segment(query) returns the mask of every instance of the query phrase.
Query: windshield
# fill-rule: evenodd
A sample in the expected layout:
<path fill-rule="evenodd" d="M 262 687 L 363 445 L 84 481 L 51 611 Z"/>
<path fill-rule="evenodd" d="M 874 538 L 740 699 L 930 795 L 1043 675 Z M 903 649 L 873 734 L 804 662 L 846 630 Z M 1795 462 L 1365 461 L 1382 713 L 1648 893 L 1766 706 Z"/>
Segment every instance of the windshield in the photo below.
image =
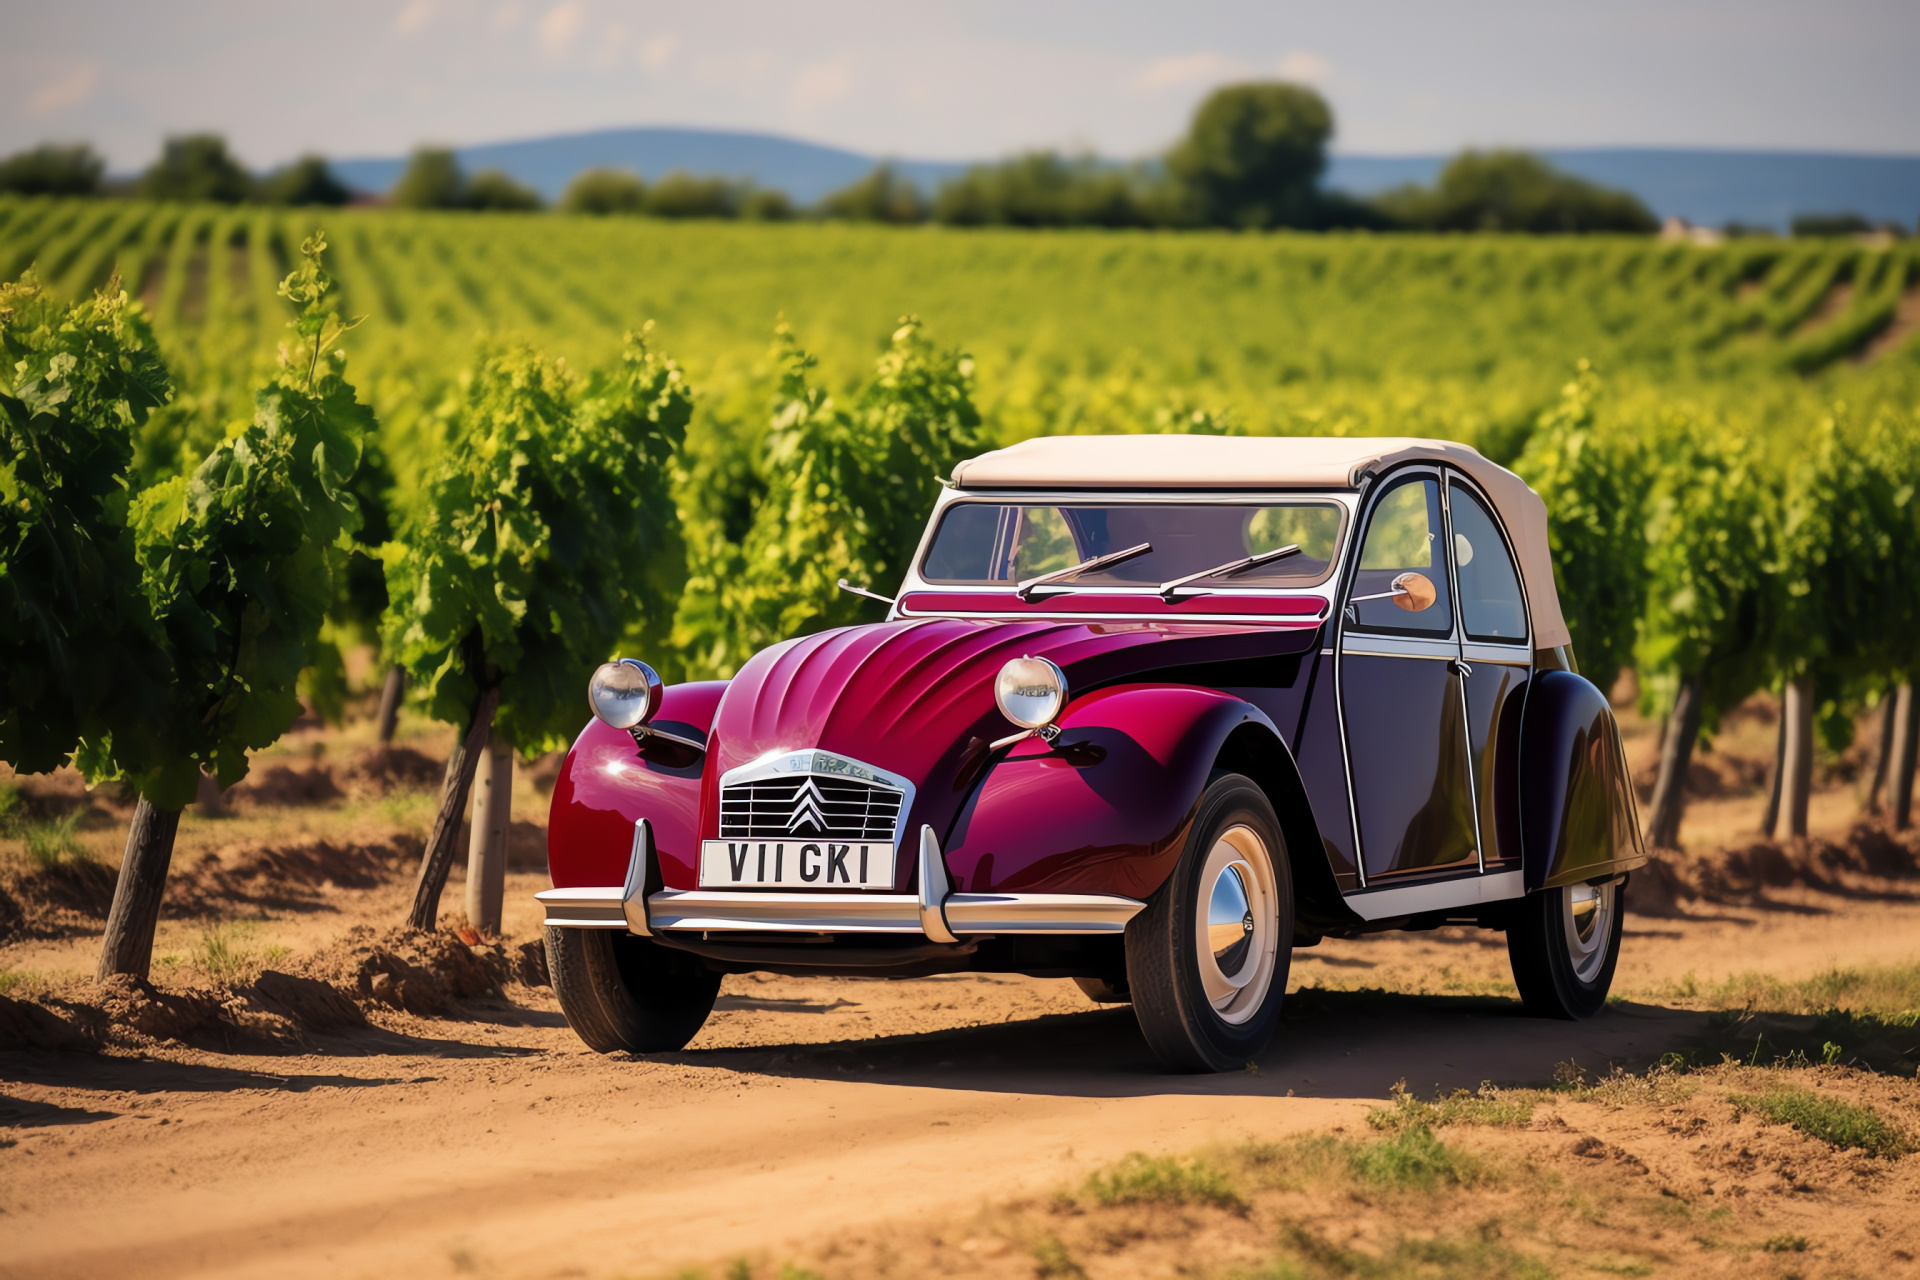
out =
<path fill-rule="evenodd" d="M 1108 567 L 1078 574 L 1056 585 L 1060 588 L 1151 587 L 1296 543 L 1301 551 L 1232 574 L 1189 583 L 1192 588 L 1305 587 L 1326 580 L 1339 542 L 1345 509 L 1333 502 L 1236 503 L 1008 504 L 962 501 L 946 507 L 921 566 L 923 580 L 936 584 L 1012 585 L 1143 543 L 1153 550 Z"/>

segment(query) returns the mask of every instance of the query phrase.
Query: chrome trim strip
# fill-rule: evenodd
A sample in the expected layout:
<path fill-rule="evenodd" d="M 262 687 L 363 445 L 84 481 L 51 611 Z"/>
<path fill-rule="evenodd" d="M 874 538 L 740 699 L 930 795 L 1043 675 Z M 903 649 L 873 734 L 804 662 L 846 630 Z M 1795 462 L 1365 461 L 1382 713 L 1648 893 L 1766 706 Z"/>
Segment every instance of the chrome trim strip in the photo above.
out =
<path fill-rule="evenodd" d="M 1000 894 L 954 894 L 947 898 L 945 915 L 955 934 L 1122 934 L 1131 918 L 1146 907 L 1144 902 L 1120 896 L 1022 893 Z"/>
<path fill-rule="evenodd" d="M 550 927 L 595 928 L 627 930 L 630 926 L 623 907 L 624 886 L 590 886 L 540 891 L 534 896 L 546 909 L 544 924 Z"/>
<path fill-rule="evenodd" d="M 1470 641 L 1463 644 L 1463 656 L 1468 662 L 1523 667 L 1530 667 L 1532 662 L 1532 649 Z"/>
<path fill-rule="evenodd" d="M 828 894 L 805 892 L 752 892 L 662 889 L 648 898 L 648 917 L 655 931 L 713 931 L 887 933 L 922 934 L 923 930 L 918 895 L 886 894 Z"/>
<path fill-rule="evenodd" d="M 923 923 L 921 895 L 837 894 L 662 890 L 649 897 L 649 918 L 655 931 L 693 932 L 858 933 L 922 934 L 937 942 L 953 940 L 962 935 L 1003 934 L 1109 934 L 1123 932 L 1128 922 L 1146 903 L 1120 896 L 1028 893 L 985 894 L 949 893 L 936 916 L 947 925 L 948 939 L 935 936 Z"/>
<path fill-rule="evenodd" d="M 930 825 L 922 825 L 918 854 L 918 915 L 923 932 L 934 942 L 951 944 L 958 941 L 942 909 L 950 894 L 950 885 L 938 839 Z"/>
<path fill-rule="evenodd" d="M 1345 895 L 1345 904 L 1364 920 L 1378 920 L 1520 898 L 1524 893 L 1523 873 L 1519 870 L 1483 875 L 1477 874 L 1447 881 L 1396 888 L 1377 889 Z"/>
<path fill-rule="evenodd" d="M 1390 637 L 1368 634 L 1361 637 L 1348 635 L 1343 638 L 1343 649 L 1347 654 L 1383 657 L 1425 658 L 1447 660 L 1458 659 L 1460 651 L 1455 640 L 1432 640 Z"/>

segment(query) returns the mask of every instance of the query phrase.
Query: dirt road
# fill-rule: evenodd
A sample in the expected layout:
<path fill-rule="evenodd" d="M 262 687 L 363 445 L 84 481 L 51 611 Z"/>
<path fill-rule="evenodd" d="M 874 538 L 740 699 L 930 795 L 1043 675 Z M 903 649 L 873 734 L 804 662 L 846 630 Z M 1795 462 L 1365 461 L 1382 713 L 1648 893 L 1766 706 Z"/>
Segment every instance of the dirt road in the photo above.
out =
<path fill-rule="evenodd" d="M 1550 1079 L 1558 1062 L 1639 1065 L 1706 1035 L 1708 1016 L 1660 993 L 1688 973 L 1704 983 L 1744 970 L 1801 978 L 1836 963 L 1909 962 L 1920 955 L 1920 903 L 1808 897 L 1684 918 L 1632 922 L 1620 984 L 1629 998 L 1587 1024 L 1524 1019 L 1500 990 L 1505 952 L 1469 930 L 1331 944 L 1302 953 L 1288 1019 L 1254 1071 L 1210 1078 L 1167 1077 L 1156 1069 L 1124 1008 L 1094 1009 L 1066 982 L 966 976 L 908 982 L 729 978 L 717 1015 L 688 1052 L 645 1060 L 599 1058 L 578 1046 L 545 989 L 509 987 L 510 998 L 471 1003 L 457 1020 L 391 1016 L 381 1028 L 313 1039 L 314 1053 L 261 1057 L 166 1048 L 144 1058 L 1 1054 L 0 1276 L 615 1276 L 782 1251 L 882 1221 L 963 1219 L 988 1201 L 1047 1190 L 1129 1151 L 1179 1151 L 1208 1141 L 1357 1126 L 1399 1079 L 1417 1089 Z M 1399 994 L 1329 988 L 1395 986 Z"/>

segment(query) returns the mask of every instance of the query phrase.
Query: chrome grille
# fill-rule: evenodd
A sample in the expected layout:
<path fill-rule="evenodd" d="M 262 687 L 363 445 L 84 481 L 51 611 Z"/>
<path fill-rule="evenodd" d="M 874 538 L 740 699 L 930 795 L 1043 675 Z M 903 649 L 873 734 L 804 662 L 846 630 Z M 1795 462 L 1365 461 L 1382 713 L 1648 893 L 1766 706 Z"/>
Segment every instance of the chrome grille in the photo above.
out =
<path fill-rule="evenodd" d="M 721 789 L 720 839 L 798 839 L 821 838 L 893 842 L 904 796 L 901 791 L 857 781 L 808 774 L 740 783 Z"/>

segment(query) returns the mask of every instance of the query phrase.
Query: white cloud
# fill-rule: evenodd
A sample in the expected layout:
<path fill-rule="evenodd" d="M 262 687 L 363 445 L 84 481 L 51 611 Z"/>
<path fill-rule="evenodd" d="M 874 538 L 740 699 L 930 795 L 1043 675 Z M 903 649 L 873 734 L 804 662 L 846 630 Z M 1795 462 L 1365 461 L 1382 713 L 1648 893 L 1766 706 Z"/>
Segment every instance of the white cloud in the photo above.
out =
<path fill-rule="evenodd" d="M 82 105 L 92 99 L 99 80 L 99 65 L 90 63 L 78 67 L 65 76 L 46 85 L 33 95 L 29 104 L 30 114 L 37 115 L 51 113 Z"/>
<path fill-rule="evenodd" d="M 852 75 L 843 59 L 829 62 L 817 62 L 802 68 L 795 80 L 791 94 L 793 106 L 802 108 L 820 104 L 844 97 L 852 86 Z"/>
<path fill-rule="evenodd" d="M 1320 55 L 1305 51 L 1295 51 L 1287 54 L 1275 65 L 1275 73 L 1284 80 L 1313 85 L 1324 85 L 1333 78 L 1333 66 Z"/>
<path fill-rule="evenodd" d="M 435 6 L 433 0 L 411 0 L 396 16 L 394 23 L 394 30 L 397 34 L 404 35 L 410 34 L 424 26 L 431 17 Z"/>
<path fill-rule="evenodd" d="M 538 32 L 540 43 L 547 52 L 554 54 L 563 53 L 579 32 L 586 16 L 584 6 L 577 0 L 565 0 L 549 10 L 539 23 Z"/>
<path fill-rule="evenodd" d="M 660 35 L 647 40 L 641 48 L 640 57 L 641 64 L 648 70 L 657 70 L 666 64 L 678 50 L 678 40 L 672 35 Z"/>
<path fill-rule="evenodd" d="M 1241 59 L 1212 52 L 1199 52 L 1162 58 L 1152 63 L 1134 80 L 1140 90 L 1155 91 L 1213 82 L 1247 75 L 1252 69 Z"/>

